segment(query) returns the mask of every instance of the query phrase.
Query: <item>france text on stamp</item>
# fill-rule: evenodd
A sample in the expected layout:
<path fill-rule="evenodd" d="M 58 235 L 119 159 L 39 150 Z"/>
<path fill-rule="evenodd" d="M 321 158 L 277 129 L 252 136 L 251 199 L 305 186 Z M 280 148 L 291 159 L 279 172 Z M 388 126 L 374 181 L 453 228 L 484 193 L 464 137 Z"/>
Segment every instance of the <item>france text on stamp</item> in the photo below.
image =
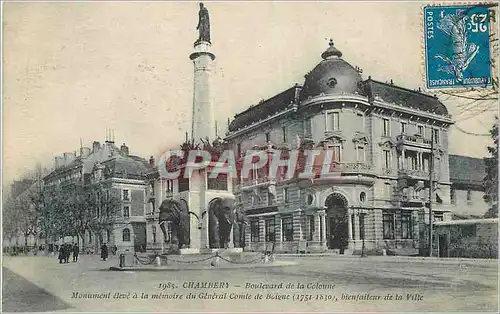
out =
<path fill-rule="evenodd" d="M 465 5 L 463 6 L 428 6 L 424 7 L 426 85 L 429 89 L 444 88 L 453 88 L 491 85 L 491 69 L 488 7 L 479 5 Z"/>

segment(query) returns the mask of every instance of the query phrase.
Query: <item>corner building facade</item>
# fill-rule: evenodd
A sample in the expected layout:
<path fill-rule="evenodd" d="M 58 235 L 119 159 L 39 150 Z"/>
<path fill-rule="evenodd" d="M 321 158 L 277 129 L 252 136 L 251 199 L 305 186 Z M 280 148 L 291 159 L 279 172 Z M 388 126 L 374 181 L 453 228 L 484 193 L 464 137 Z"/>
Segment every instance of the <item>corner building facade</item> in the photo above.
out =
<path fill-rule="evenodd" d="M 245 249 L 253 251 L 274 248 L 274 252 L 309 253 L 346 248 L 348 253 L 360 253 L 364 243 L 367 254 L 382 254 L 383 250 L 393 251 L 397 254 L 417 254 L 423 250 L 429 221 L 429 194 L 432 198 L 433 220 L 451 220 L 449 167 L 448 162 L 448 131 L 452 122 L 446 108 L 436 97 L 369 78 L 364 81 L 360 74 L 361 70 L 342 59 L 342 53 L 330 42 L 330 46 L 321 56 L 323 60 L 307 75 L 303 85 L 296 85 L 236 115 L 230 124 L 226 139 L 237 156 L 244 156 L 246 151 L 258 149 L 295 149 L 305 142 L 312 147 L 333 150 L 336 175 L 300 181 L 284 178 L 269 179 L 266 172 L 254 171 L 248 179 L 236 179 L 234 192 L 244 209 L 249 221 L 245 231 Z M 434 151 L 433 192 L 429 190 L 432 146 Z"/>

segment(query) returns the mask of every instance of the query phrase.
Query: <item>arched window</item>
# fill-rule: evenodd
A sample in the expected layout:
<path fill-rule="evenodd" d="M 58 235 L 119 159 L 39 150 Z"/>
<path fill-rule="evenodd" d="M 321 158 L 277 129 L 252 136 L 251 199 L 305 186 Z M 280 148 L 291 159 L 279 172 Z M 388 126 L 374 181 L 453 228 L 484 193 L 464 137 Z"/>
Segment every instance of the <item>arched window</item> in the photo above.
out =
<path fill-rule="evenodd" d="M 127 228 L 125 228 L 122 233 L 122 240 L 125 242 L 130 242 L 130 230 Z"/>

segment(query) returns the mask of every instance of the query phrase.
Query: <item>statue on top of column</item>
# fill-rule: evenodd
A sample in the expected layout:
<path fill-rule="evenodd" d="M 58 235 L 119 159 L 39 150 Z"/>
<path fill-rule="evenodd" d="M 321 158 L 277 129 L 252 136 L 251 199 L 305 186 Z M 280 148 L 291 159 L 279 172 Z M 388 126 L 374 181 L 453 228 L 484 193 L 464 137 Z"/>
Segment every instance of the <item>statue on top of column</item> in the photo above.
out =
<path fill-rule="evenodd" d="M 196 29 L 199 30 L 199 37 L 196 43 L 202 41 L 208 42 L 211 43 L 210 38 L 210 25 L 209 14 L 208 9 L 204 6 L 203 2 L 198 5 L 200 6 L 199 15 L 199 20 L 198 25 Z"/>

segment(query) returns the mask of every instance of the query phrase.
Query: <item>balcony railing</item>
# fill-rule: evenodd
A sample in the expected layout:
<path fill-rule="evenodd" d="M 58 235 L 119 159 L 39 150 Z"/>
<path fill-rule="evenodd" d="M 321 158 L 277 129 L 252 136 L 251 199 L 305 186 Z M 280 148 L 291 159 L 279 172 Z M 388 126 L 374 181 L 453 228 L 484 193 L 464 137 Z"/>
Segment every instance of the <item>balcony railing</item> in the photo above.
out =
<path fill-rule="evenodd" d="M 420 170 L 404 169 L 400 169 L 398 172 L 399 175 L 408 176 L 412 178 L 416 178 L 427 179 L 429 178 L 429 171 L 425 170 Z"/>
<path fill-rule="evenodd" d="M 335 164 L 335 168 L 331 171 L 336 171 L 334 170 L 338 169 L 338 171 L 345 173 L 372 173 L 374 169 L 372 165 L 364 163 L 337 163 L 339 164 Z"/>
<path fill-rule="evenodd" d="M 361 174 L 374 174 L 374 168 L 371 164 L 361 163 L 334 163 L 330 170 L 331 171 L 326 172 L 324 176 L 327 177 L 332 175 L 337 176 L 344 174 L 350 173 Z M 275 178 L 270 178 L 266 176 L 255 179 L 246 180 L 242 180 L 237 188 L 238 189 L 252 188 L 256 187 L 260 187 L 264 188 L 270 185 L 289 180 L 290 178 L 277 175 Z M 320 167 L 318 175 L 322 176 Z M 304 170 L 304 172 L 311 171 L 311 169 L 307 170 Z"/>
<path fill-rule="evenodd" d="M 410 144 L 422 146 L 429 146 L 429 148 L 431 144 L 431 140 L 418 135 L 413 135 L 401 134 L 395 137 L 398 143 L 403 144 Z"/>
<path fill-rule="evenodd" d="M 254 179 L 242 180 L 240 183 L 240 188 L 255 187 L 260 186 L 264 187 L 270 185 L 270 184 L 274 184 L 278 181 L 277 178 L 270 178 L 266 176 Z"/>
<path fill-rule="evenodd" d="M 429 180 L 429 170 L 421 170 L 402 169 L 398 170 L 398 175 L 402 176 L 406 176 L 411 178 L 425 180 Z M 433 181 L 437 181 L 440 180 L 441 175 L 438 171 L 434 171 L 433 174 Z"/>

